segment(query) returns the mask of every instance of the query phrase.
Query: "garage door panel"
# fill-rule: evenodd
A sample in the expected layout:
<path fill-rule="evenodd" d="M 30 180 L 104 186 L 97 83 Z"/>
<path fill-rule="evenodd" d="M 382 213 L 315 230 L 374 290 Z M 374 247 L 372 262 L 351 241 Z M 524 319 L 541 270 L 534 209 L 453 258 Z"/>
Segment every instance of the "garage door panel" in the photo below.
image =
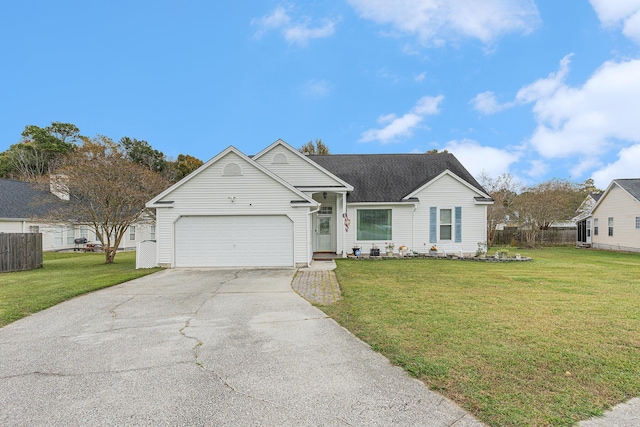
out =
<path fill-rule="evenodd" d="M 195 267 L 284 266 L 289 267 L 293 265 L 293 223 L 287 216 L 187 216 L 179 218 L 175 226 L 175 254 L 177 267 Z"/>

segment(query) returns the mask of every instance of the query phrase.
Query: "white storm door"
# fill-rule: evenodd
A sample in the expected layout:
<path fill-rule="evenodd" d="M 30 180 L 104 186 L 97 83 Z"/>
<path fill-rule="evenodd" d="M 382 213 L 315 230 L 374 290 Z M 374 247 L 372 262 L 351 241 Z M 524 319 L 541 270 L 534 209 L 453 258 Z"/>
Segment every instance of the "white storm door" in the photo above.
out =
<path fill-rule="evenodd" d="M 317 219 L 316 240 L 316 251 L 332 251 L 332 239 L 333 217 L 332 215 L 318 215 Z"/>
<path fill-rule="evenodd" d="M 587 244 L 591 244 L 592 240 L 591 233 L 591 220 L 588 219 L 586 222 L 586 242 Z"/>

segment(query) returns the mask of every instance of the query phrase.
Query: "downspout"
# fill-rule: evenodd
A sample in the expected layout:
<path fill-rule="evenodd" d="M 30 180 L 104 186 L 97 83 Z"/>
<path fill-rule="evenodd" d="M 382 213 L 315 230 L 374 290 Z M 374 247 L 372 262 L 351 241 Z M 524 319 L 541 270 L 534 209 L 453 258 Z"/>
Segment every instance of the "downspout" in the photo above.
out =
<path fill-rule="evenodd" d="M 313 251 L 312 246 L 311 223 L 312 223 L 311 219 L 311 215 L 318 212 L 320 210 L 320 206 L 318 206 L 316 210 L 310 211 L 309 210 L 307 219 L 308 247 L 308 257 L 307 266 L 311 268 L 312 255 Z"/>
<path fill-rule="evenodd" d="M 346 234 L 347 232 L 344 225 L 344 214 L 347 214 L 346 197 L 347 197 L 346 192 L 341 194 L 342 200 L 342 212 L 343 224 L 339 224 L 341 225 L 342 241 L 342 258 L 346 258 L 347 256 L 346 240 L 347 238 Z"/>
<path fill-rule="evenodd" d="M 415 245 L 415 239 L 416 235 L 415 230 L 415 213 L 417 209 L 418 205 L 417 203 L 414 203 L 414 208 L 412 212 L 412 245 L 411 249 L 412 251 L 416 250 Z"/>

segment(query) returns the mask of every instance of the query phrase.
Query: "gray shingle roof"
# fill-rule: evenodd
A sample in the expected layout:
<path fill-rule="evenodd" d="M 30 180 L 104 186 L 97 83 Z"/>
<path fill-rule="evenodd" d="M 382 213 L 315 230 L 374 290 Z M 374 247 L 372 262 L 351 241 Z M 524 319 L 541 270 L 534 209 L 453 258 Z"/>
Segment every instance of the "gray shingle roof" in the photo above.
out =
<path fill-rule="evenodd" d="M 636 200 L 640 201 L 640 178 L 636 178 L 634 179 L 616 179 L 615 182 L 632 195 Z"/>
<path fill-rule="evenodd" d="M 60 205 L 63 202 L 57 197 L 48 191 L 48 186 L 37 186 L 31 183 L 6 179 L 0 179 L 0 218 L 25 219 L 34 218 L 44 215 L 51 207 Z"/>
<path fill-rule="evenodd" d="M 348 195 L 348 202 L 400 202 L 403 198 L 443 172 L 447 169 L 480 191 L 487 193 L 484 189 L 451 153 L 437 153 L 435 154 L 362 154 L 340 155 L 310 155 L 308 158 L 353 186 L 355 190 Z"/>

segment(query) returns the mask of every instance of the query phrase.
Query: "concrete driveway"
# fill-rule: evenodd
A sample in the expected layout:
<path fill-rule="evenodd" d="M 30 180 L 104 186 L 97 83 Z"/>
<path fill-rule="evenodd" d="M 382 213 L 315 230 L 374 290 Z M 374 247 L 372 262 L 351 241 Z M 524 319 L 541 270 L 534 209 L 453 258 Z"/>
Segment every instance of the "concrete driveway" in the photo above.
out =
<path fill-rule="evenodd" d="M 390 363 L 292 291 L 290 285 L 294 270 L 176 270 L 168 270 L 71 300 L 0 329 L 0 425 L 65 425 L 159 425 L 220 426 L 234 425 L 297 426 L 312 425 L 333 426 L 415 425 L 426 426 L 475 426 L 481 424 L 451 402 L 434 393 Z"/>

